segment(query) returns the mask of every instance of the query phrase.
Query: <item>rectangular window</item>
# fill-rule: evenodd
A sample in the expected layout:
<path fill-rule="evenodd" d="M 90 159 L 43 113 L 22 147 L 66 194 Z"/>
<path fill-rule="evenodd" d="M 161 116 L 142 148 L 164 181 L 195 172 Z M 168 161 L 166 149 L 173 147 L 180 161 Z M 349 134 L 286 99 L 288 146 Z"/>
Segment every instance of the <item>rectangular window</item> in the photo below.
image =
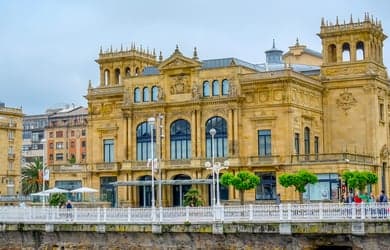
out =
<path fill-rule="evenodd" d="M 52 138 L 53 138 L 53 132 L 49 132 L 49 137 Z"/>
<path fill-rule="evenodd" d="M 86 158 L 86 153 L 84 152 L 81 154 L 82 160 L 85 160 Z"/>
<path fill-rule="evenodd" d="M 104 146 L 103 150 L 104 156 L 104 162 L 114 162 L 114 140 L 112 139 L 105 139 L 103 142 Z"/>
<path fill-rule="evenodd" d="M 62 161 L 63 159 L 63 153 L 57 153 L 56 156 L 56 160 L 58 161 Z"/>
<path fill-rule="evenodd" d="M 294 140 L 295 154 L 298 155 L 300 154 L 300 135 L 299 133 L 295 133 L 294 136 Z"/>
<path fill-rule="evenodd" d="M 9 161 L 8 164 L 8 168 L 9 170 L 13 170 L 13 165 L 14 167 L 13 161 Z"/>
<path fill-rule="evenodd" d="M 258 133 L 258 152 L 259 156 L 270 156 L 272 155 L 271 150 L 271 130 L 259 130 Z"/>
<path fill-rule="evenodd" d="M 82 129 L 82 134 L 81 132 L 82 136 L 86 136 L 86 130 L 84 129 Z"/>
<path fill-rule="evenodd" d="M 314 152 L 315 154 L 319 154 L 319 138 L 320 137 L 316 136 L 314 138 Z"/>
<path fill-rule="evenodd" d="M 49 148 L 52 149 L 54 148 L 54 143 L 49 143 Z"/>
<path fill-rule="evenodd" d="M 63 149 L 64 147 L 64 146 L 63 142 L 57 142 L 56 145 L 56 149 Z"/>
<path fill-rule="evenodd" d="M 339 184 L 339 178 L 338 174 L 334 173 L 327 173 L 325 174 L 317 174 L 318 180 L 318 182 L 314 184 L 309 184 L 305 186 L 306 191 L 303 195 L 304 200 L 317 201 L 327 200 L 330 201 L 338 201 L 340 197 L 339 196 L 338 188 Z"/>
<path fill-rule="evenodd" d="M 56 131 L 56 138 L 62 138 L 63 136 L 63 131 Z"/>
<path fill-rule="evenodd" d="M 84 148 L 86 147 L 86 141 L 82 141 L 81 143 L 81 147 Z"/>
<path fill-rule="evenodd" d="M 53 158 L 53 154 L 50 154 L 49 156 L 49 160 L 53 161 L 54 157 Z"/>

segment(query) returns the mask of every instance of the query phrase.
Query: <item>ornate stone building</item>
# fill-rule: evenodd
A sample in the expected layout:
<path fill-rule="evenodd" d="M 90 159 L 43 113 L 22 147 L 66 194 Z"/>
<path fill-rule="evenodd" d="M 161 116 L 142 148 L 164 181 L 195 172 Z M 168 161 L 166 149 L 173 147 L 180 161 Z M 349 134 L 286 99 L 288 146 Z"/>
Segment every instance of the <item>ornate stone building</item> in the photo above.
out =
<path fill-rule="evenodd" d="M 156 200 L 164 206 L 182 205 L 183 195 L 191 186 L 199 189 L 205 202 L 210 202 L 210 184 L 200 180 L 209 180 L 211 173 L 205 166 L 206 161 L 211 161 L 214 156 L 216 162 L 229 161 L 229 171 L 249 170 L 260 176 L 262 181 L 258 188 L 246 193 L 245 199 L 252 202 L 275 199 L 277 193 L 281 193 L 282 200 L 297 200 L 298 196 L 292 188 L 286 189 L 280 186 L 277 181 L 279 174 L 305 169 L 317 174 L 320 182 L 307 188 L 304 198 L 312 200 L 338 200 L 340 193 L 339 182 L 340 174 L 346 170 L 369 170 L 378 174 L 380 181 L 372 190 L 377 194 L 381 188 L 389 190 L 388 180 L 389 108 L 389 81 L 383 61 L 383 42 L 386 38 L 380 22 L 375 21 L 366 14 L 363 21 L 331 24 L 322 20 L 319 36 L 322 41 L 322 54 L 310 50 L 298 43 L 285 54 L 274 47 L 266 52 L 267 62 L 263 64 L 253 64 L 234 58 L 199 60 L 195 47 L 192 58 L 183 55 L 177 47 L 173 54 L 166 59 L 132 45 L 130 49 L 101 51 L 96 61 L 100 68 L 100 84 L 94 88 L 90 82 L 86 97 L 88 101 L 88 174 L 82 184 L 100 189 L 100 198 L 108 200 L 118 199 L 121 206 L 149 206 L 151 202 L 151 165 L 148 159 L 157 158 L 154 166 L 158 169 L 154 174 L 155 179 L 164 181 L 161 191 L 155 192 Z M 238 192 L 231 188 L 220 187 L 220 197 L 223 202 L 238 201 Z M 113 195 L 112 182 L 117 182 L 117 196 Z M 156 122 L 153 126 L 146 121 L 153 116 Z M 216 135 L 210 135 L 211 128 L 216 129 Z M 151 143 L 154 150 L 151 156 Z"/>
<path fill-rule="evenodd" d="M 22 121 L 23 117 L 22 109 L 16 108 L 6 107 L 4 103 L 0 103 L 0 195 L 15 195 L 20 193 L 21 187 L 20 182 L 22 155 L 21 156 L 22 140 L 22 133 L 23 125 Z"/>

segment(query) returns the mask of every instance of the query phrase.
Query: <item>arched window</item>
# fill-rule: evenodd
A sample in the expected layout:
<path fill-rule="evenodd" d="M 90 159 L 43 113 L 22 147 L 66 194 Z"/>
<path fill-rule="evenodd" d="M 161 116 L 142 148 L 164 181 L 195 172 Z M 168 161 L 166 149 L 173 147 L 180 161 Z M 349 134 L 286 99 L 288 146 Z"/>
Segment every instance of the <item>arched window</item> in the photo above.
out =
<path fill-rule="evenodd" d="M 130 77 L 131 75 L 131 71 L 130 67 L 126 67 L 125 72 L 126 77 Z"/>
<path fill-rule="evenodd" d="M 226 79 L 225 78 L 222 82 L 222 95 L 228 95 L 229 93 L 229 81 Z"/>
<path fill-rule="evenodd" d="M 159 88 L 157 86 L 153 86 L 152 89 L 152 96 L 151 100 L 154 101 L 158 101 L 158 92 Z"/>
<path fill-rule="evenodd" d="M 305 127 L 304 132 L 304 140 L 305 154 L 310 154 L 310 129 L 307 127 Z"/>
<path fill-rule="evenodd" d="M 120 84 L 121 81 L 120 70 L 118 67 L 116 70 L 115 68 L 115 84 Z"/>
<path fill-rule="evenodd" d="M 150 100 L 149 89 L 148 87 L 144 87 L 143 90 L 143 102 L 149 102 Z"/>
<path fill-rule="evenodd" d="M 212 95 L 214 96 L 218 96 L 220 92 L 219 88 L 219 84 L 218 80 L 214 80 L 212 83 Z"/>
<path fill-rule="evenodd" d="M 333 63 L 337 61 L 337 53 L 336 46 L 335 44 L 331 44 L 330 46 L 329 44 L 328 50 L 328 54 L 329 62 Z"/>
<path fill-rule="evenodd" d="M 104 85 L 107 86 L 109 85 L 110 79 L 110 72 L 107 68 L 104 72 Z"/>
<path fill-rule="evenodd" d="M 350 45 L 348 43 L 344 43 L 342 47 L 342 60 L 343 62 L 347 62 L 350 61 Z"/>
<path fill-rule="evenodd" d="M 138 66 L 135 70 L 135 76 L 139 76 L 137 75 L 140 73 L 139 70 Z"/>
<path fill-rule="evenodd" d="M 187 159 L 191 158 L 191 128 L 189 122 L 185 120 L 181 119 L 172 123 L 170 131 L 170 140 L 171 149 L 170 147 L 171 155 L 171 160 L 182 159 Z"/>
<path fill-rule="evenodd" d="M 134 89 L 134 103 L 138 103 L 142 101 L 141 100 L 140 87 L 139 89 L 138 87 Z"/>
<path fill-rule="evenodd" d="M 152 194 L 151 190 L 151 185 L 146 185 L 144 184 L 139 186 L 139 206 L 142 207 L 151 207 Z M 148 181 L 152 180 L 152 179 L 150 175 L 145 175 L 147 176 L 143 176 L 138 179 L 140 181 Z M 155 193 L 156 195 L 156 192 Z"/>
<path fill-rule="evenodd" d="M 358 41 L 360 42 L 357 42 L 356 47 L 356 60 L 364 60 L 364 43 L 362 41 Z"/>
<path fill-rule="evenodd" d="M 191 187 L 191 185 L 187 185 L 179 184 L 177 185 L 173 185 L 173 206 L 184 206 L 184 196 L 188 191 Z M 172 179 L 177 180 L 188 180 L 192 179 L 187 175 L 181 174 L 177 175 Z"/>
<path fill-rule="evenodd" d="M 151 143 L 151 126 L 146 122 L 144 122 L 137 126 L 136 142 L 137 160 L 147 160 L 151 158 L 151 153 L 150 149 Z M 155 148 L 156 142 L 156 136 L 155 129 L 153 126 L 153 132 L 154 130 L 153 137 L 153 155 L 156 156 L 155 152 L 156 146 Z"/>
<path fill-rule="evenodd" d="M 227 134 L 227 124 L 225 119 L 221 117 L 216 116 L 209 119 L 206 123 L 206 157 L 208 158 L 212 157 L 212 149 L 214 149 L 214 157 L 226 157 L 228 153 Z M 216 133 L 213 139 L 211 135 L 210 136 L 210 131 L 213 127 L 216 131 Z"/>
<path fill-rule="evenodd" d="M 203 96 L 208 97 L 210 96 L 210 85 L 208 81 L 204 81 L 203 84 Z"/>

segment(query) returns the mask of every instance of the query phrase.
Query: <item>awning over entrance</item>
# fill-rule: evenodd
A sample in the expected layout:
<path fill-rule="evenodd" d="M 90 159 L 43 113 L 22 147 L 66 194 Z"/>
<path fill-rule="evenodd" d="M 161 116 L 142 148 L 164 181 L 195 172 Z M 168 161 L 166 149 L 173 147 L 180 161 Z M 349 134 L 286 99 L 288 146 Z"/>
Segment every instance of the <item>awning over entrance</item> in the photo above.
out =
<path fill-rule="evenodd" d="M 155 185 L 159 185 L 160 181 L 162 185 L 183 185 L 202 184 L 212 184 L 212 179 L 191 179 L 187 180 L 155 180 L 154 183 Z M 141 180 L 137 181 L 120 181 L 109 183 L 115 186 L 148 186 L 152 185 L 152 181 L 150 180 Z"/>

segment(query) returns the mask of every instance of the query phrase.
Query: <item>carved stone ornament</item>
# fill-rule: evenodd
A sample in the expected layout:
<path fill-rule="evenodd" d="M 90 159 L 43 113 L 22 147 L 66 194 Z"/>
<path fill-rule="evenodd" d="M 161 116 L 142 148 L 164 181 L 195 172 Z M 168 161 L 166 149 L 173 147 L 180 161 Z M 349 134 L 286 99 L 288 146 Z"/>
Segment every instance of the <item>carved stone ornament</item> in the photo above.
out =
<path fill-rule="evenodd" d="M 188 91 L 188 76 L 184 76 L 182 75 L 173 77 L 174 82 L 171 87 L 171 94 L 180 94 L 187 93 Z"/>
<path fill-rule="evenodd" d="M 336 103 L 338 107 L 344 110 L 345 114 L 347 114 L 347 111 L 358 102 L 356 100 L 353 96 L 352 93 L 348 92 L 347 88 L 346 90 L 345 88 L 343 93 L 340 93 L 339 98 L 336 99 Z"/>
<path fill-rule="evenodd" d="M 382 147 L 380 154 L 383 159 L 388 158 L 389 154 L 389 150 L 386 144 Z"/>

